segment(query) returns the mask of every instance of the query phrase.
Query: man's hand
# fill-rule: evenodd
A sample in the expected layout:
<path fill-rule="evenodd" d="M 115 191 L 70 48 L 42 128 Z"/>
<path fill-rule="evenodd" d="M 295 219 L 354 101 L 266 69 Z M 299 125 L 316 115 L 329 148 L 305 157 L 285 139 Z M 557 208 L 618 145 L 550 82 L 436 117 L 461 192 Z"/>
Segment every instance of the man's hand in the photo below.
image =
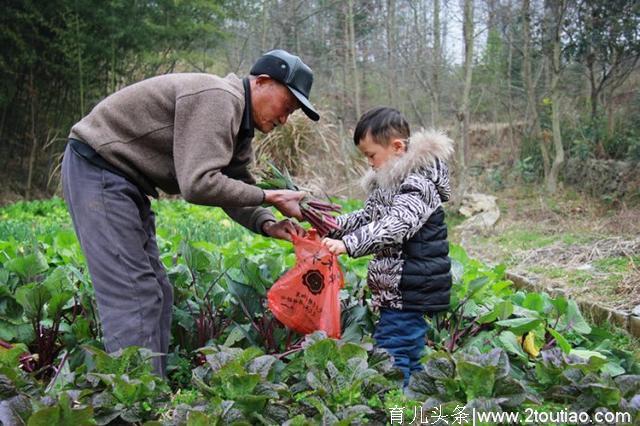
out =
<path fill-rule="evenodd" d="M 346 253 L 346 247 L 343 241 L 329 238 L 324 238 L 322 241 L 322 245 L 326 247 L 330 252 L 336 255 L 340 255 L 341 254 Z"/>
<path fill-rule="evenodd" d="M 292 240 L 291 234 L 292 236 L 294 234 L 301 237 L 304 236 L 306 231 L 297 223 L 288 219 L 277 222 L 271 221 L 267 221 L 263 224 L 262 229 L 265 234 L 271 237 L 285 240 L 290 241 Z"/>
<path fill-rule="evenodd" d="M 303 199 L 306 193 L 301 191 L 281 190 L 265 190 L 265 203 L 273 206 L 283 214 L 288 217 L 293 217 L 299 220 L 303 219 L 301 211 L 298 203 Z"/>

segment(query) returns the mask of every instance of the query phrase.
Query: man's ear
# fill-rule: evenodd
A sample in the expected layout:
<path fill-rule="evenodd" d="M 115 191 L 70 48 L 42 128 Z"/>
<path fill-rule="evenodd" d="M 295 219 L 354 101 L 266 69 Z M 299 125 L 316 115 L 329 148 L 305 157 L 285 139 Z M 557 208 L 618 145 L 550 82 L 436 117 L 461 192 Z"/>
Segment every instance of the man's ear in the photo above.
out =
<path fill-rule="evenodd" d="M 391 145 L 393 149 L 393 151 L 397 153 L 401 153 L 406 151 L 406 144 L 404 139 L 396 138 L 391 141 Z"/>

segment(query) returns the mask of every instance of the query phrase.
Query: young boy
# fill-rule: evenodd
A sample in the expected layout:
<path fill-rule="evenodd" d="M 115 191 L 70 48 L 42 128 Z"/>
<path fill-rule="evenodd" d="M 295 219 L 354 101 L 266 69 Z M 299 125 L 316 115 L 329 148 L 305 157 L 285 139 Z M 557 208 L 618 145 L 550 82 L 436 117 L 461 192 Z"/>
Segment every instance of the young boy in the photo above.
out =
<path fill-rule="evenodd" d="M 420 358 L 424 349 L 427 326 L 424 316 L 449 309 L 451 278 L 446 225 L 442 205 L 450 196 L 448 169 L 445 162 L 453 153 L 453 142 L 442 133 L 434 131 L 422 131 L 411 137 L 408 123 L 399 111 L 391 108 L 379 107 L 366 112 L 359 120 L 354 135 L 354 141 L 359 150 L 366 156 L 372 169 L 365 177 L 363 183 L 369 194 L 363 209 L 337 218 L 340 229 L 329 234 L 322 242 L 332 253 L 339 254 L 346 253 L 352 257 L 376 254 L 368 267 L 368 282 L 372 295 L 373 306 L 380 309 L 380 318 L 374 334 L 375 343 L 393 355 L 395 364 L 404 372 L 404 386 L 408 384 L 411 373 L 421 369 Z"/>

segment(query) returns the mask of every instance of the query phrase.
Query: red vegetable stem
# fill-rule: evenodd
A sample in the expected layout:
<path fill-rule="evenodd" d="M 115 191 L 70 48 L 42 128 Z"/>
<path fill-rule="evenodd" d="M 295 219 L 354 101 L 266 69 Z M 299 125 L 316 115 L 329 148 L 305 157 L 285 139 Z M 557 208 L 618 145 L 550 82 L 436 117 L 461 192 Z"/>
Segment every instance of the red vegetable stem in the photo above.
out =
<path fill-rule="evenodd" d="M 310 206 L 316 208 L 320 210 L 337 211 L 341 211 L 341 206 L 338 205 L 317 200 L 310 200 L 306 202 Z"/>

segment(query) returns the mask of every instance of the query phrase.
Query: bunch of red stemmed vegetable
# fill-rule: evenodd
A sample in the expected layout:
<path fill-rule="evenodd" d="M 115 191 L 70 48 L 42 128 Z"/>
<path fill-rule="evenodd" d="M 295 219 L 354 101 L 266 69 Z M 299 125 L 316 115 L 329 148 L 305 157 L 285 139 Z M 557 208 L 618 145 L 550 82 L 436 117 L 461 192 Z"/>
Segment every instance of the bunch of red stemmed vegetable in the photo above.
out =
<path fill-rule="evenodd" d="M 333 212 L 339 212 L 342 206 L 332 203 L 323 201 L 306 196 L 299 203 L 300 208 L 303 218 L 315 228 L 322 237 L 339 228 L 335 218 L 330 214 Z M 273 163 L 269 162 L 269 167 L 262 180 L 257 185 L 263 189 L 285 189 L 299 191 L 300 189 L 293 181 L 286 167 L 282 173 Z"/>

